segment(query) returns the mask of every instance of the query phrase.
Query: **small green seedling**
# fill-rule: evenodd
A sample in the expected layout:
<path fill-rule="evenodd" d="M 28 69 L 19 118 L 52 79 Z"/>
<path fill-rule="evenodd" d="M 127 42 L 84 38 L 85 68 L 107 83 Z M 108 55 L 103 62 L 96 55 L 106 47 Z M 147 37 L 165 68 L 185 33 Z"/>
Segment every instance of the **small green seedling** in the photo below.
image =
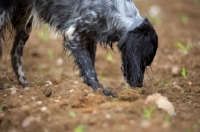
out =
<path fill-rule="evenodd" d="M 75 131 L 73 132 L 84 132 L 84 127 L 85 129 L 84 125 L 78 125 L 75 129 Z"/>
<path fill-rule="evenodd" d="M 150 107 L 148 110 L 148 108 L 144 108 L 143 111 L 144 111 L 144 115 L 143 116 L 148 119 L 151 119 L 151 116 L 153 112 L 156 108 L 156 106 L 154 106 Z"/>
<path fill-rule="evenodd" d="M 4 112 L 3 111 L 3 108 L 8 106 L 6 104 L 2 104 L 0 107 L 0 113 Z"/>
<path fill-rule="evenodd" d="M 170 116 L 168 115 L 166 115 L 164 119 L 165 122 L 170 122 Z"/>
<path fill-rule="evenodd" d="M 182 91 L 179 93 L 184 94 L 184 90 L 180 90 Z"/>
<path fill-rule="evenodd" d="M 11 85 L 7 83 L 4 84 L 5 88 L 7 88 L 11 86 Z"/>
<path fill-rule="evenodd" d="M 156 17 L 149 17 L 150 22 L 154 25 L 158 25 L 158 26 L 162 24 L 162 22 L 160 18 Z"/>
<path fill-rule="evenodd" d="M 41 83 L 40 82 L 39 80 L 35 79 L 34 78 L 34 82 L 37 84 Z"/>
<path fill-rule="evenodd" d="M 182 43 L 178 42 L 175 42 L 174 45 L 175 46 L 181 49 L 184 53 L 188 53 L 191 47 L 191 44 L 188 43 L 185 47 Z"/>
<path fill-rule="evenodd" d="M 72 111 L 69 111 L 69 115 L 74 118 L 76 117 L 76 113 Z"/>
<path fill-rule="evenodd" d="M 185 68 L 182 68 L 182 70 L 181 75 L 185 78 L 187 78 L 187 73 Z"/>
<path fill-rule="evenodd" d="M 183 24 L 187 24 L 188 22 L 188 17 L 185 15 L 181 15 L 181 21 Z"/>
<path fill-rule="evenodd" d="M 42 30 L 39 31 L 38 36 L 40 39 L 46 42 L 50 40 L 49 34 L 48 36 L 47 34 L 48 30 L 48 26 L 49 25 L 45 24 Z"/>
<path fill-rule="evenodd" d="M 164 87 L 168 87 L 170 85 L 168 83 L 164 83 L 163 85 Z"/>
<path fill-rule="evenodd" d="M 106 57 L 106 60 L 109 61 L 113 61 L 113 57 L 111 53 L 108 53 Z"/>
<path fill-rule="evenodd" d="M 50 59 L 53 59 L 54 58 L 54 54 L 52 50 L 50 49 L 49 48 L 47 52 Z"/>
<path fill-rule="evenodd" d="M 130 87 L 129 84 L 126 83 L 124 87 L 126 89 L 128 89 Z"/>

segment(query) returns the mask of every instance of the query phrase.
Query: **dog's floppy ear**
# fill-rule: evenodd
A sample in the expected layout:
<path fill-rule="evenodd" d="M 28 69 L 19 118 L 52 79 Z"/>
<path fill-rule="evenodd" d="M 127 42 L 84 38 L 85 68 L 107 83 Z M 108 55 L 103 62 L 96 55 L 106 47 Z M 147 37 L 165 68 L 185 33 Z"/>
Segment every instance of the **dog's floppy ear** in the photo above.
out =
<path fill-rule="evenodd" d="M 145 50 L 140 50 L 143 52 L 145 53 L 141 53 L 145 58 L 144 57 L 146 64 L 146 66 L 150 66 L 153 60 L 157 50 L 158 44 L 158 38 L 157 34 L 152 25 L 146 17 L 143 22 L 132 32 L 134 32 L 138 33 L 138 37 L 139 36 L 137 41 L 141 44 L 144 45 L 140 48 L 145 48 Z"/>
<path fill-rule="evenodd" d="M 149 46 L 151 46 L 151 48 L 147 49 L 152 51 L 146 51 L 148 52 L 152 52 L 148 54 L 150 55 L 148 57 L 147 55 L 146 64 L 148 66 L 150 66 L 156 54 L 156 53 L 158 46 L 158 37 L 155 31 L 153 29 L 152 33 L 150 32 L 149 34 L 150 38 L 149 36 L 150 41 Z"/>

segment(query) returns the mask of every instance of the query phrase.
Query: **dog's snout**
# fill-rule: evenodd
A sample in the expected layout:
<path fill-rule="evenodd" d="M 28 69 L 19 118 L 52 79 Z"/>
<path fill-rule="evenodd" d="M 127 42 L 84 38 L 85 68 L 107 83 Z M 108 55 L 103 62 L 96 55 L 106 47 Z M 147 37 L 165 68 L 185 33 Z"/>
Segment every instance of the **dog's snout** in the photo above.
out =
<path fill-rule="evenodd" d="M 144 85 L 142 84 L 136 84 L 136 87 L 142 87 Z"/>

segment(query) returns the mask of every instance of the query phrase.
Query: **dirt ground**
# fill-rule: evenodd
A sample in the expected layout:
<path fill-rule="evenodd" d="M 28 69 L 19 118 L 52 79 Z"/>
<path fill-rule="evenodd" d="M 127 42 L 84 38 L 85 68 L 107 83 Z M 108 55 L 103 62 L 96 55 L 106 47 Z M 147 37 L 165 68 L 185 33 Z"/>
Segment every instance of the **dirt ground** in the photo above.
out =
<path fill-rule="evenodd" d="M 153 23 L 159 37 L 159 47 L 156 56 L 152 65 L 153 73 L 149 67 L 147 72 L 152 79 L 151 81 L 146 73 L 143 87 L 134 89 L 125 84 L 120 69 L 120 54 L 115 47 L 115 53 L 110 50 L 105 50 L 98 46 L 96 61 L 96 69 L 100 82 L 108 89 L 114 92 L 119 98 L 106 97 L 100 92 L 94 93 L 91 88 L 83 84 L 72 64 L 73 58 L 62 57 L 62 41 L 58 39 L 43 40 L 44 38 L 39 37 L 40 31 L 33 31 L 24 51 L 24 69 L 28 79 L 34 83 L 33 85 L 24 89 L 18 84 L 14 73 L 11 67 L 9 52 L 10 53 L 11 44 L 4 47 L 4 51 L 3 58 L 0 65 L 0 81 L 5 89 L 0 90 L 0 132 L 103 132 L 147 132 L 200 132 L 200 34 L 200 0 L 153 0 L 149 1 L 135 0 L 135 2 L 140 11 L 140 15 L 147 15 Z M 159 93 L 167 98 L 173 105 L 175 109 L 176 115 L 172 116 L 164 110 L 159 108 L 155 103 L 146 104 L 145 99 L 155 93 Z"/>

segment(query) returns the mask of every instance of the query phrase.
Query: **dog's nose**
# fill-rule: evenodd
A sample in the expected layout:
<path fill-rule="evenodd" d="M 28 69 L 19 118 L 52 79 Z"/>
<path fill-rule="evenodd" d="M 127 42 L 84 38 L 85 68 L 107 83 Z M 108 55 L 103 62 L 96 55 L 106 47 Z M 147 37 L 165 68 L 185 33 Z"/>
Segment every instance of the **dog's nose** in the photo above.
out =
<path fill-rule="evenodd" d="M 142 87 L 144 85 L 142 84 L 136 84 L 136 87 Z"/>

